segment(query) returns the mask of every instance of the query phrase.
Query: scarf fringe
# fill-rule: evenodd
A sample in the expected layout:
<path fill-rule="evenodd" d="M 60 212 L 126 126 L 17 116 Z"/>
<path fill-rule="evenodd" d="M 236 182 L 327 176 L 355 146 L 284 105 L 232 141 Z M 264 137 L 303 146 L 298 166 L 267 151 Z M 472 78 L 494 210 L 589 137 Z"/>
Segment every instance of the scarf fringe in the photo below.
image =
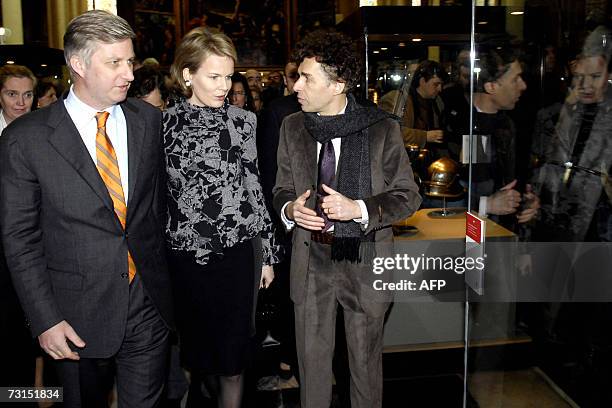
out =
<path fill-rule="evenodd" d="M 361 237 L 335 237 L 332 244 L 331 253 L 331 257 L 332 261 L 338 262 L 346 260 L 352 263 L 362 263 L 371 264 L 375 256 L 375 248 L 373 242 L 363 241 L 362 241 Z M 364 242 L 365 242 L 365 245 L 360 245 Z"/>
<path fill-rule="evenodd" d="M 331 250 L 331 255 L 332 261 L 340 262 L 344 260 L 348 261 L 352 263 L 360 262 L 360 250 L 361 237 L 334 237 Z"/>

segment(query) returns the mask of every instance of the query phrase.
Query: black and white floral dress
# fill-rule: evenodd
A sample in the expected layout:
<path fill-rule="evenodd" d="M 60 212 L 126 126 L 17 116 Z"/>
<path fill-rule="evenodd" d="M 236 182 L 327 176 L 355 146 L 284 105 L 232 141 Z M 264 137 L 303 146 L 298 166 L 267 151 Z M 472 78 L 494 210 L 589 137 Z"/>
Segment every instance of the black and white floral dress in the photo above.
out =
<path fill-rule="evenodd" d="M 280 248 L 275 242 L 272 222 L 265 206 L 258 173 L 255 137 L 256 119 L 254 114 L 231 105 L 226 101 L 221 108 L 199 107 L 182 100 L 165 112 L 163 118 L 164 143 L 168 193 L 167 197 L 168 217 L 166 232 L 170 266 L 173 278 L 176 312 L 183 362 L 188 368 L 208 374 L 232 375 L 240 373 L 246 365 L 249 355 L 255 287 L 258 283 L 255 260 L 261 257 L 263 264 L 271 265 L 279 262 Z"/>

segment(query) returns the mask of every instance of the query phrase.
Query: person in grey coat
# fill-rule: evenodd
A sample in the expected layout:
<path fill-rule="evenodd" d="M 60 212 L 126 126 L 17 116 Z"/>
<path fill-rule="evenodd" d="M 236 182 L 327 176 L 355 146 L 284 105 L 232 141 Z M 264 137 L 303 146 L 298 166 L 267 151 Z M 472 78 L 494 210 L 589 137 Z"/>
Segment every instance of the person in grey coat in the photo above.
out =
<path fill-rule="evenodd" d="M 293 229 L 293 249 L 291 263 L 291 297 L 295 305 L 296 337 L 300 377 L 301 406 L 305 408 L 328 407 L 331 400 L 335 318 L 338 304 L 343 306 L 351 375 L 351 403 L 354 408 L 374 408 L 382 405 L 382 341 L 384 316 L 392 296 L 388 292 L 379 297 L 367 282 L 371 269 L 365 253 L 375 245 L 393 242 L 391 224 L 411 215 L 421 202 L 403 143 L 398 123 L 381 109 L 359 106 L 349 92 L 357 84 L 359 63 L 351 40 L 337 33 L 316 32 L 306 37 L 297 47 L 300 79 L 293 86 L 302 110 L 285 118 L 282 125 L 277 158 L 278 168 L 273 203 L 287 229 Z"/>

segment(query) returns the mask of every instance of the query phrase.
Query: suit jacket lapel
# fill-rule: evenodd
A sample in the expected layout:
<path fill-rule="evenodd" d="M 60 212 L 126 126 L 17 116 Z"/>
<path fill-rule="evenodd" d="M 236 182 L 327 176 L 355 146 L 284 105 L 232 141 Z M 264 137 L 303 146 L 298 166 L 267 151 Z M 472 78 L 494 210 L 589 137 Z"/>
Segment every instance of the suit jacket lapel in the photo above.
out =
<path fill-rule="evenodd" d="M 60 100 L 48 108 L 53 110 L 50 114 L 48 123 L 54 130 L 48 137 L 49 142 L 53 147 L 76 171 L 86 182 L 99 197 L 107 208 L 113 210 L 113 204 L 105 184 L 101 178 L 95 165 L 76 127 L 65 109 L 64 101 Z"/>
<path fill-rule="evenodd" d="M 129 189 L 128 195 L 127 222 L 130 220 L 130 211 L 133 206 L 135 189 L 138 181 L 139 167 L 142 157 L 143 143 L 145 132 L 144 119 L 138 115 L 138 108 L 128 101 L 120 105 L 124 113 L 126 121 L 127 127 L 128 155 Z"/>

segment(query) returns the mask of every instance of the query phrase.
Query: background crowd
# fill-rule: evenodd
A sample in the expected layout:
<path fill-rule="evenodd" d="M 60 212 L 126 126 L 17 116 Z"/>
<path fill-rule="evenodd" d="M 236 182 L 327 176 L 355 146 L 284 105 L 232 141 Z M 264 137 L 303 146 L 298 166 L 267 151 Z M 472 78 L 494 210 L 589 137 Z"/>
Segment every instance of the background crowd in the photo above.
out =
<path fill-rule="evenodd" d="M 251 367 L 262 336 L 256 337 L 256 310 L 272 306 L 277 312 L 267 334 L 280 343 L 279 375 L 298 377 L 293 306 L 290 296 L 289 270 L 292 253 L 291 237 L 272 203 L 278 170 L 277 153 L 284 118 L 301 110 L 296 85 L 301 58 L 288 60 L 283 71 L 271 70 L 264 75 L 254 68 L 238 73 L 240 58 L 229 37 L 197 27 L 186 35 L 174 52 L 174 62 L 168 70 L 151 58 L 125 68 L 126 95 L 150 104 L 159 111 L 146 111 L 153 119 L 161 117 L 159 148 L 163 149 L 164 185 L 164 245 L 168 250 L 178 337 L 165 340 L 171 345 L 165 401 L 168 406 L 176 405 L 188 390 L 188 406 L 201 406 L 212 398 L 222 407 L 239 407 L 246 391 L 245 372 Z M 610 80 L 612 69 L 612 32 L 605 20 L 586 30 L 580 49 L 560 50 L 550 46 L 543 67 L 531 66 L 532 56 L 517 43 L 478 44 L 474 61 L 467 50 L 458 51 L 455 61 L 420 60 L 409 70 L 405 84 L 376 86 L 380 96 L 379 105 L 399 122 L 405 149 L 418 152 L 411 163 L 423 202 L 420 208 L 467 207 L 470 193 L 471 209 L 516 233 L 522 241 L 609 242 L 612 238 L 612 183 L 608 176 L 612 171 L 612 124 Z M 612 357 L 612 335 L 602 328 L 608 322 L 607 304 L 531 307 L 518 317 L 542 347 L 561 343 L 563 356 L 573 355 L 577 375 L 594 381 L 579 381 L 586 407 L 612 401 L 605 384 L 612 375 L 601 367 Z M 1 308 L 5 347 L 19 351 L 7 357 L 9 370 L 3 370 L 1 384 L 50 386 L 67 378 L 48 369 L 51 360 L 32 339 L 7 268 L 3 264 Z M 51 78 L 36 78 L 28 68 L 13 64 L 0 67 L 0 133 L 19 118 L 41 109 L 36 119 L 75 95 L 74 89 L 84 89 L 95 97 L 95 85 L 74 80 L 72 89 Z M 446 165 L 445 195 L 432 191 L 436 163 Z M 466 135 L 473 133 L 473 163 L 466 163 Z M 337 384 L 342 387 L 347 368 L 346 361 L 337 366 Z M 546 92 L 536 102 L 529 93 L 536 85 Z M 128 188 L 119 180 L 125 211 Z M 125 33 L 112 41 L 132 39 L 128 26 Z M 570 327 L 581 327 L 580 334 L 567 335 Z M 151 268 L 140 259 L 137 270 Z M 601 317 L 582 321 L 584 314 Z M 358 96 L 365 107 L 375 105 Z M 13 125 L 12 138 L 22 129 Z M 343 322 L 340 318 L 336 325 L 341 334 Z M 340 340 L 335 354 L 343 354 Z"/>

